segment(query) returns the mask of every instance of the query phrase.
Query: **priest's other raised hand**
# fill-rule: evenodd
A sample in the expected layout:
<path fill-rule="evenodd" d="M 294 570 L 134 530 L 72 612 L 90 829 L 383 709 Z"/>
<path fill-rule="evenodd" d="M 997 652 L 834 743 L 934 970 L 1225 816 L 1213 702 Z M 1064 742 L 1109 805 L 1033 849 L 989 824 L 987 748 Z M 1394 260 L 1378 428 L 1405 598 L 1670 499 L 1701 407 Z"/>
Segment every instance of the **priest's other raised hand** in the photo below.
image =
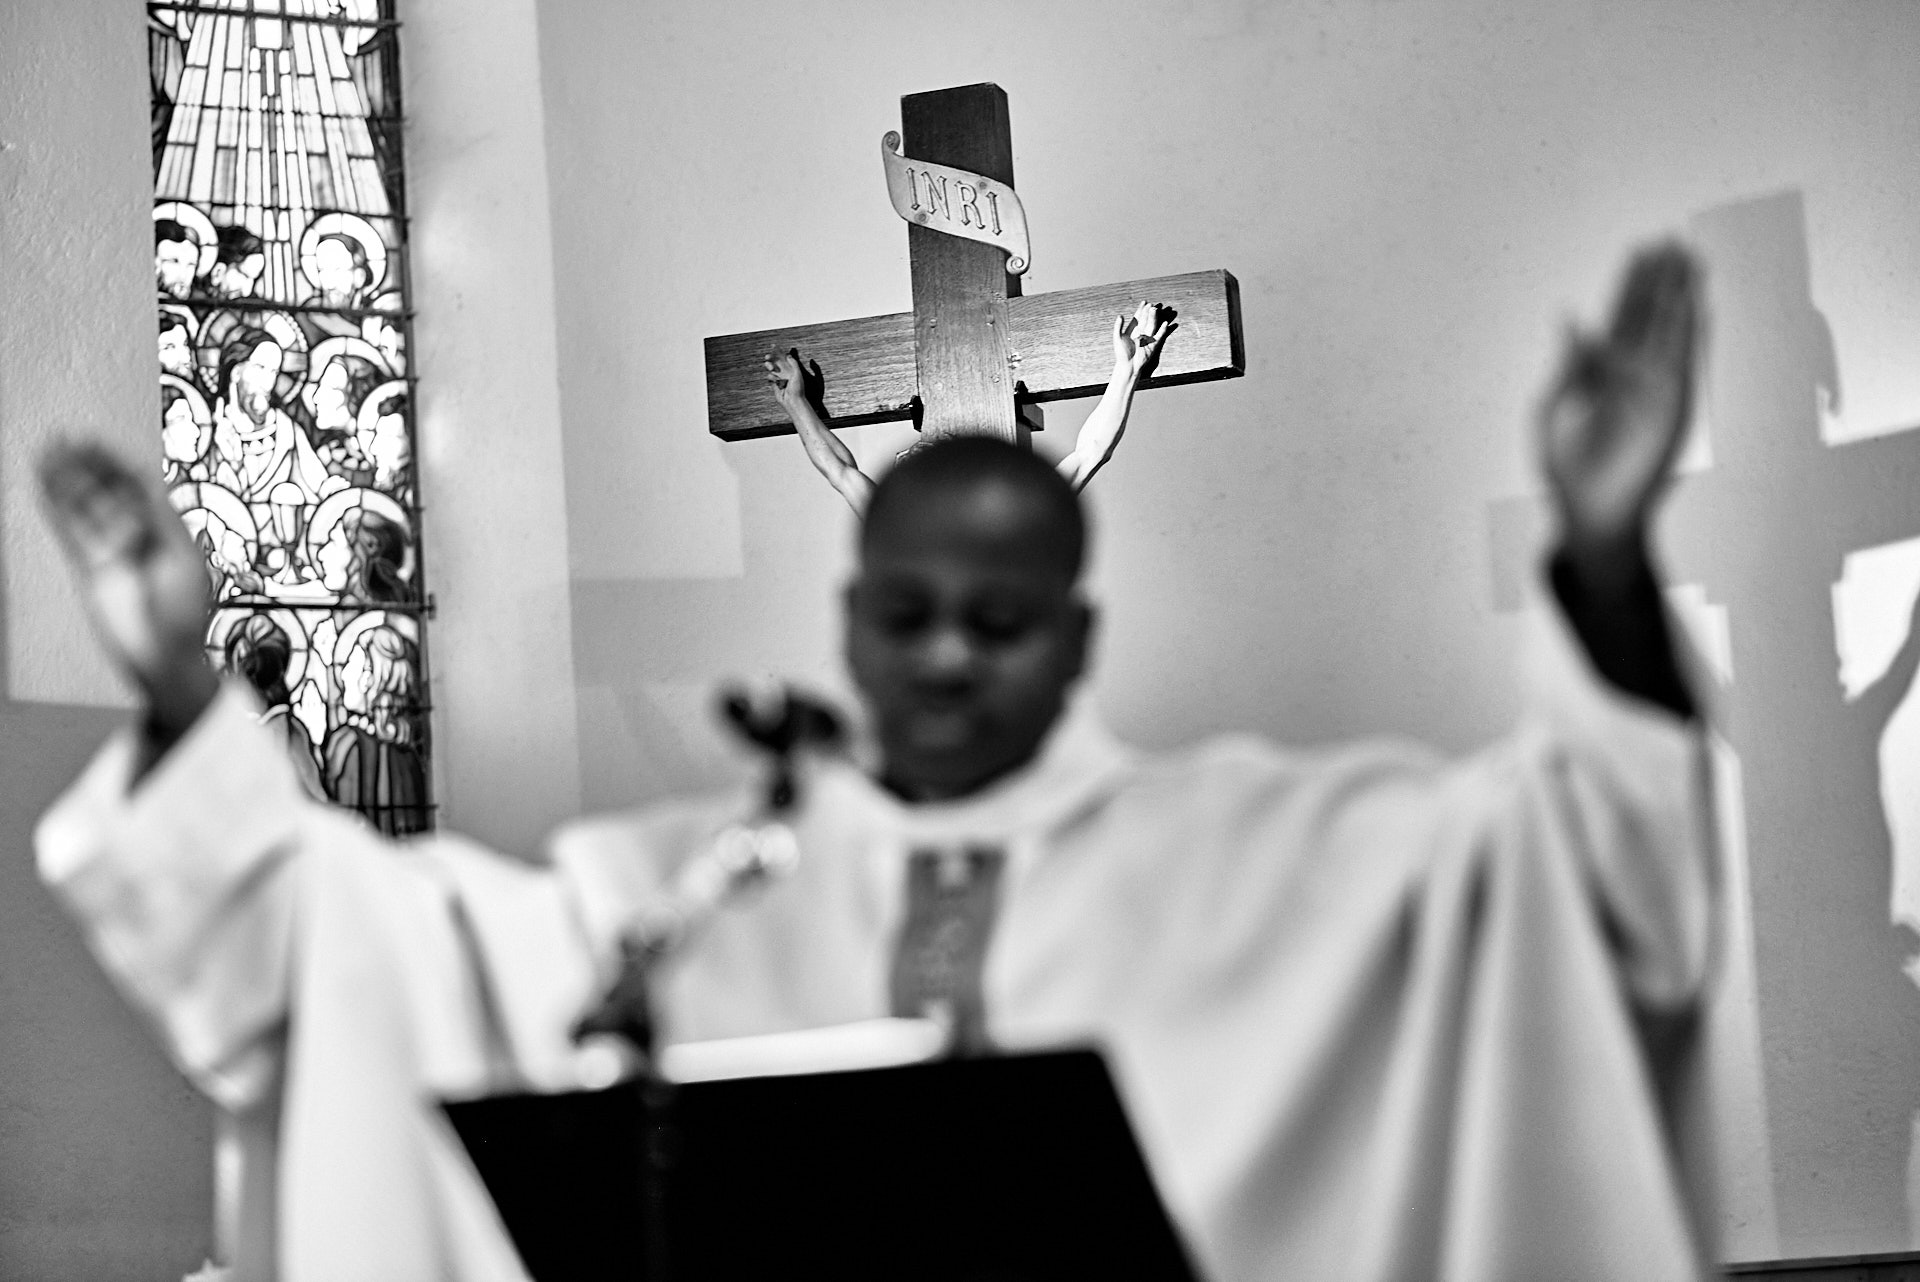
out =
<path fill-rule="evenodd" d="M 1671 242 L 1641 250 L 1628 266 L 1608 329 L 1602 334 L 1572 330 L 1565 358 L 1542 403 L 1537 425 L 1539 455 L 1554 501 L 1559 534 L 1549 571 L 1555 593 L 1596 666 L 1616 687 L 1687 716 L 1695 707 L 1675 660 L 1648 547 L 1650 520 L 1671 479 L 1672 465 L 1691 418 L 1698 335 L 1702 327 L 1701 269 L 1686 249 Z"/>
<path fill-rule="evenodd" d="M 75 571 L 97 633 L 110 658 L 141 694 L 147 707 L 141 772 L 193 723 L 218 691 L 218 681 L 202 649 L 212 589 L 205 561 L 175 513 L 155 488 L 134 474 L 123 460 L 95 444 L 56 445 L 41 462 L 41 483 L 51 523 Z"/>
<path fill-rule="evenodd" d="M 1582 565 L 1597 568 L 1643 553 L 1649 519 L 1665 487 L 1691 415 L 1696 341 L 1700 326 L 1701 270 L 1683 247 L 1670 243 L 1640 251 L 1629 266 L 1607 333 L 1570 332 L 1563 364 L 1538 414 L 1538 442 L 1542 466 L 1554 495 L 1563 551 Z"/>

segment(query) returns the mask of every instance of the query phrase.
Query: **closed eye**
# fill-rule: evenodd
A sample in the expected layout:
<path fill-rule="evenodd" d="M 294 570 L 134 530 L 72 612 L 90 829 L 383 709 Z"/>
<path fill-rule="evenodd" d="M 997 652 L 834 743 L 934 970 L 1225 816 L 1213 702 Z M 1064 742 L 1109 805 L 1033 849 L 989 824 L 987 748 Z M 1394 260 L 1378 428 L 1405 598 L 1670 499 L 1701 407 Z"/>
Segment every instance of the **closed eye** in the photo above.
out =
<path fill-rule="evenodd" d="M 1030 633 L 1038 621 L 1037 611 L 1022 602 L 996 602 L 984 603 L 969 613 L 967 621 L 969 627 L 981 640 L 1002 644 L 1016 642 Z"/>

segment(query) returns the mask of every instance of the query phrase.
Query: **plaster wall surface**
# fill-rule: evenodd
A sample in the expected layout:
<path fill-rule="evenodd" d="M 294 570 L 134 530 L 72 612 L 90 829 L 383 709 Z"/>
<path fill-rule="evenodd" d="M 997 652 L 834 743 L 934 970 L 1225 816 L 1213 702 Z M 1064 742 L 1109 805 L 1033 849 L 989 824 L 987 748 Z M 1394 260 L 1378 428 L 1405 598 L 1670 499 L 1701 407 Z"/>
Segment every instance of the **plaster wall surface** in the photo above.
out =
<path fill-rule="evenodd" d="M 580 805 L 565 495 L 553 324 L 553 290 L 537 31 L 532 0 L 419 0 L 402 7 L 417 367 L 422 379 L 417 415 L 427 581 L 439 607 L 430 626 L 435 777 L 440 823 L 517 854 L 532 854 L 555 824 L 576 814 Z"/>
<path fill-rule="evenodd" d="M 0 472 L 0 621 L 4 621 L 5 687 L 0 692 L 0 1277 L 50 1282 L 140 1282 L 177 1278 L 202 1263 L 211 1247 L 210 1115 L 89 957 L 77 931 L 37 883 L 30 842 L 32 823 L 121 717 L 122 691 L 96 652 L 59 557 L 40 520 L 32 463 L 55 433 L 88 433 L 158 467 L 146 45 L 140 10 L 115 0 L 11 0 L 0 8 Z"/>
<path fill-rule="evenodd" d="M 51 538 L 40 518 L 33 461 L 46 443 L 63 435 L 99 437 L 158 466 L 158 437 L 151 429 L 156 406 L 151 223 L 128 215 L 151 207 L 151 163 L 148 148 L 144 30 L 123 5 L 97 1 L 17 0 L 0 16 L 0 258 L 6 301 L 0 309 L 0 402 L 7 450 L 0 458 L 0 556 L 8 605 L 4 631 L 6 691 L 12 698 L 112 705 L 123 701 L 118 686 L 95 650 Z"/>

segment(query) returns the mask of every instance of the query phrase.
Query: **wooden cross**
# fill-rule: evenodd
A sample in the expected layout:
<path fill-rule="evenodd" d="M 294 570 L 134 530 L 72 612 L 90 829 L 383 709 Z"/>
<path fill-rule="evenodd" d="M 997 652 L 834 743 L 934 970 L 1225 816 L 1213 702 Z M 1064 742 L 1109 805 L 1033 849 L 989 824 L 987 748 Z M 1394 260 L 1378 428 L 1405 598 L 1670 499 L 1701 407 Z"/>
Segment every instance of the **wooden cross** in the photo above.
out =
<path fill-rule="evenodd" d="M 1768 1124 L 1782 1240 L 1809 1240 L 1839 1224 L 1854 1226 L 1851 1250 L 1889 1250 L 1902 1244 L 1909 1119 L 1920 1103 L 1920 996 L 1901 969 L 1912 938 L 1889 926 L 1889 838 L 1881 807 L 1877 752 L 1887 719 L 1908 691 L 1875 688 L 1849 703 L 1839 682 L 1831 593 L 1850 551 L 1920 536 L 1920 432 L 1908 431 L 1828 447 L 1821 442 L 1816 398 L 1837 383 L 1830 337 L 1813 301 L 1802 197 L 1793 193 L 1723 206 L 1693 219 L 1689 235 L 1706 257 L 1711 295 L 1712 468 L 1681 478 L 1671 499 L 1662 540 L 1676 582 L 1703 583 L 1730 615 L 1732 697 L 1721 725 L 1739 754 Z M 1515 605 L 1548 516 L 1535 500 L 1511 499 L 1492 508 L 1496 604 Z"/>
<path fill-rule="evenodd" d="M 911 419 L 926 433 L 986 433 L 1024 444 L 1036 417 L 1021 413 L 1029 404 L 1099 394 L 1112 371 L 1109 336 L 1113 319 L 1148 299 L 1175 309 L 1178 323 L 1145 387 L 1233 378 L 1245 372 L 1237 282 L 1223 269 L 1023 297 L 1002 249 L 908 223 L 913 312 L 707 338 L 705 345 L 710 432 L 727 441 L 786 434 L 794 430 L 766 385 L 763 359 L 795 347 L 823 371 L 822 410 L 829 428 Z M 997 85 L 980 84 L 905 96 L 901 101 L 905 154 L 919 161 L 962 168 L 1012 187 L 1012 148 L 1006 95 Z"/>

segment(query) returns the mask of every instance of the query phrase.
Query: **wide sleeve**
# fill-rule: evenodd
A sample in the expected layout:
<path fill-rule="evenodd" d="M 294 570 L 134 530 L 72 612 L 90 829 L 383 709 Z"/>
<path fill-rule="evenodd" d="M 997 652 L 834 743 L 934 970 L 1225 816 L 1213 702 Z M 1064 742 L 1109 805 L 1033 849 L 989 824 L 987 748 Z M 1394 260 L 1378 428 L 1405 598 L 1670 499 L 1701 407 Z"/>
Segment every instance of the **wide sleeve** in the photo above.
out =
<path fill-rule="evenodd" d="M 279 734 L 259 724 L 252 694 L 229 682 L 195 725 L 146 777 L 130 784 L 135 744 L 130 732 L 115 736 L 41 821 L 36 841 L 42 877 L 80 925 L 93 953 L 135 1007 L 148 1017 L 177 1065 L 220 1105 L 235 1111 L 252 1106 L 278 1081 L 287 1051 L 289 1015 L 320 976 L 348 973 L 356 959 L 382 955 L 381 993 L 407 1023 L 409 1074 L 437 1092 L 461 1094 L 523 1085 L 572 1086 L 575 1066 L 567 1030 L 592 991 L 590 957 L 554 874 L 450 836 L 390 841 L 345 811 L 307 799 Z M 352 1019 L 350 994 L 339 1012 Z"/>
<path fill-rule="evenodd" d="M 1375 945 L 1376 981 L 1391 984 L 1340 1009 L 1345 1036 L 1378 1035 L 1380 1076 L 1373 1092 L 1346 1100 L 1367 1135 L 1355 1173 L 1362 1207 L 1353 1277 L 1691 1279 L 1712 1255 L 1711 1153 L 1704 1134 L 1697 1018 L 1712 969 L 1716 887 L 1703 727 L 1606 684 L 1558 613 L 1532 616 L 1524 668 L 1530 707 L 1517 731 L 1479 754 L 1391 775 L 1345 793 L 1324 820 L 1344 837 L 1322 859 L 1320 885 L 1379 858 L 1372 837 L 1405 837 L 1372 917 L 1353 910 L 1342 921 Z"/>
<path fill-rule="evenodd" d="M 1542 803 L 1585 876 L 1591 901 L 1627 989 L 1643 1006 L 1675 1010 L 1697 1000 L 1709 977 L 1714 953 L 1717 874 L 1709 782 L 1710 774 L 1703 724 L 1616 690 L 1597 674 L 1560 611 L 1546 608 L 1530 616 L 1527 657 L 1530 715 L 1510 748 L 1518 796 L 1506 804 Z"/>
<path fill-rule="evenodd" d="M 1706 1130 L 1698 1017 L 1713 967 L 1717 889 L 1702 725 L 1620 692 L 1600 678 L 1558 614 L 1535 618 L 1527 662 L 1532 708 L 1519 731 L 1503 744 L 1447 770 L 1410 918 L 1417 942 L 1378 1109 L 1369 1185 L 1379 1192 L 1374 1275 L 1406 1276 L 1438 1258 L 1441 1276 L 1485 1278 L 1695 1278 L 1713 1256 L 1713 1160 Z"/>
<path fill-rule="evenodd" d="M 587 965 L 553 874 L 448 837 L 392 842 L 348 812 L 306 799 L 279 734 L 259 724 L 252 694 L 231 683 L 150 773 L 134 782 L 132 735 L 116 736 L 43 819 L 36 836 L 41 875 L 77 920 L 93 952 L 181 1069 L 217 1103 L 257 1129 L 258 1157 L 242 1170 L 240 1243 L 288 1279 L 458 1278 L 470 1282 L 525 1278 L 502 1227 L 433 1097 L 575 1083 L 566 1022 L 585 997 Z"/>
<path fill-rule="evenodd" d="M 137 1008 L 149 1016 L 178 1065 L 217 1102 L 236 1111 L 255 1103 L 276 1078 L 283 1046 L 295 897 L 290 857 L 299 846 L 306 802 L 282 744 L 257 722 L 249 694 L 228 684 L 184 738 L 137 785 L 131 780 L 136 744 L 131 730 L 116 735 L 42 819 L 35 836 L 41 878 L 77 920 L 95 957 Z"/>

